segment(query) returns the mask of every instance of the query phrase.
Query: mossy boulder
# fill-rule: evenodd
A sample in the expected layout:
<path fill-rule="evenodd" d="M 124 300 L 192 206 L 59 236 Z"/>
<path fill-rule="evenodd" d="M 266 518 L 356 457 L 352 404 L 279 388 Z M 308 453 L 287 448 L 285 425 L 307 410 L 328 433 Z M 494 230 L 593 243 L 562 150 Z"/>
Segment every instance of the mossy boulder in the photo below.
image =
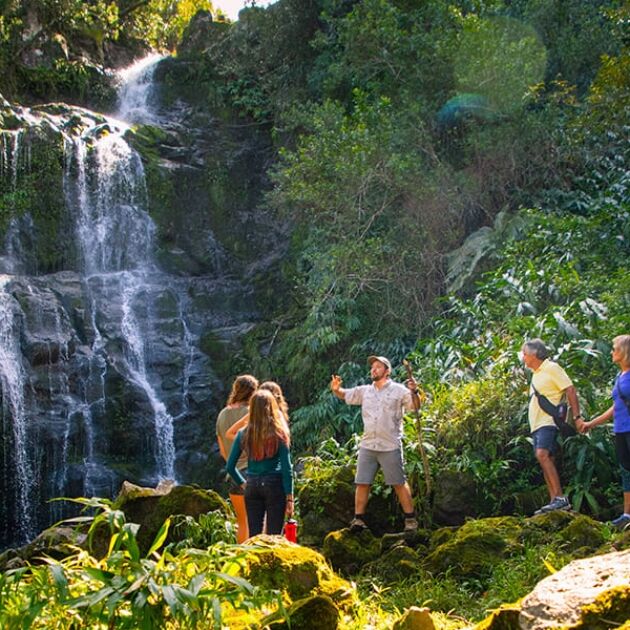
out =
<path fill-rule="evenodd" d="M 412 606 L 404 612 L 402 616 L 394 623 L 393 630 L 435 630 L 435 625 L 431 616 L 429 609 L 425 607 L 421 608 L 420 607 Z"/>
<path fill-rule="evenodd" d="M 72 527 L 66 526 L 53 526 L 43 531 L 30 543 L 18 549 L 7 549 L 0 556 L 0 572 L 32 564 L 44 563 L 43 556 L 60 560 L 76 552 L 77 547 L 84 545 L 86 538 L 86 534 Z"/>
<path fill-rule="evenodd" d="M 340 616 L 340 612 L 338 608 L 335 604 L 329 597 L 321 595 L 316 595 L 296 601 L 289 609 L 288 614 L 289 621 L 275 621 L 264 625 L 271 630 L 281 630 L 293 628 L 298 628 L 301 630 L 336 630 L 339 624 Z"/>
<path fill-rule="evenodd" d="M 242 575 L 254 585 L 267 589 L 273 589 L 281 591 L 286 601 L 290 604 L 311 596 L 323 596 L 328 598 L 342 610 L 348 610 L 356 604 L 356 595 L 351 584 L 337 575 L 330 567 L 323 556 L 315 550 L 292 543 L 279 536 L 260 535 L 250 540 L 251 545 L 243 561 Z"/>
<path fill-rule="evenodd" d="M 630 619 L 630 584 L 624 584 L 603 592 L 592 603 L 587 605 L 582 608 L 582 616 L 580 628 L 596 630 L 602 630 L 622 624 L 627 623 Z"/>
<path fill-rule="evenodd" d="M 519 624 L 521 630 L 534 630 L 538 628 L 565 628 L 589 630 L 604 630 L 604 628 L 618 627 L 630 620 L 630 549 L 573 561 L 560 570 L 541 581 L 520 603 Z"/>
<path fill-rule="evenodd" d="M 520 538 L 523 543 L 530 544 L 541 544 L 549 541 L 550 537 L 558 534 L 573 522 L 579 516 L 571 512 L 557 510 L 552 512 L 531 517 L 523 521 Z"/>
<path fill-rule="evenodd" d="M 365 568 L 365 572 L 379 577 L 379 579 L 387 583 L 394 583 L 398 581 L 412 576 L 418 573 L 422 566 L 421 558 L 417 551 L 405 545 L 401 544 L 390 549 L 376 560 L 368 564 Z"/>
<path fill-rule="evenodd" d="M 605 529 L 604 525 L 584 515 L 580 515 L 575 518 L 563 529 L 559 532 L 558 536 L 563 543 L 563 547 L 571 552 L 573 556 L 584 557 L 594 553 L 605 544 L 606 540 Z"/>
<path fill-rule="evenodd" d="M 200 515 L 216 510 L 224 512 L 227 520 L 231 512 L 225 500 L 212 490 L 206 490 L 196 486 L 181 485 L 173 487 L 168 493 L 161 495 L 156 495 L 154 489 L 136 487 L 137 491 L 118 497 L 115 503 L 116 507 L 124 512 L 127 522 L 139 523 L 140 527 L 137 537 L 138 544 L 142 553 L 147 551 L 165 520 L 169 517 L 175 515 L 186 515 L 196 518 Z"/>
<path fill-rule="evenodd" d="M 504 604 L 492 611 L 490 615 L 474 627 L 474 630 L 520 630 L 519 620 L 520 606 L 517 602 L 513 604 Z"/>
<path fill-rule="evenodd" d="M 377 559 L 380 555 L 381 543 L 368 529 L 355 534 L 347 528 L 331 532 L 325 537 L 323 548 L 323 554 L 335 569 L 345 574 L 352 574 L 357 572 L 365 565 Z"/>
<path fill-rule="evenodd" d="M 470 521 L 460 528 L 444 542 L 440 544 L 426 557 L 425 562 L 426 567 L 433 572 L 442 573 L 450 570 L 453 575 L 460 577 L 475 577 L 479 578 L 487 576 L 499 562 L 519 548 L 518 538 L 521 528 L 519 520 L 513 517 L 499 517 L 487 519 Z"/>

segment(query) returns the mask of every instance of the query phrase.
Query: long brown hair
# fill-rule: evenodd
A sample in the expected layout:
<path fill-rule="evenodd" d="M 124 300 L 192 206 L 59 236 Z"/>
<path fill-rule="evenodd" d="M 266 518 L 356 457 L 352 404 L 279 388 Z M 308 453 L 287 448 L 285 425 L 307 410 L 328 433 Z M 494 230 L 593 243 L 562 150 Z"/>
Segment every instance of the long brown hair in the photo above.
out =
<path fill-rule="evenodd" d="M 267 390 L 271 392 L 276 400 L 278 404 L 279 408 L 287 422 L 289 421 L 289 408 L 287 403 L 284 397 L 283 392 L 279 384 L 274 381 L 266 381 L 259 385 L 259 389 L 263 390 Z"/>
<path fill-rule="evenodd" d="M 290 443 L 290 436 L 288 426 L 281 413 L 273 394 L 267 390 L 257 390 L 250 399 L 249 408 L 249 422 L 247 427 L 244 431 L 243 442 L 249 458 L 257 461 L 271 457 L 277 453 L 280 443 L 284 444 L 288 447 Z"/>
<path fill-rule="evenodd" d="M 247 404 L 259 385 L 258 381 L 253 375 L 245 374 L 237 377 L 234 381 L 226 404 L 229 405 L 240 403 Z"/>

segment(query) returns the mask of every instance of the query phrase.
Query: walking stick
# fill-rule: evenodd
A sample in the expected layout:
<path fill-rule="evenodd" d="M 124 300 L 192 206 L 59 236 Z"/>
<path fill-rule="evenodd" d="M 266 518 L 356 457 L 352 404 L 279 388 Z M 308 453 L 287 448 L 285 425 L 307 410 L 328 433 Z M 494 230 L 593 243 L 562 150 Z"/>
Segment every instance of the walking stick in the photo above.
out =
<path fill-rule="evenodd" d="M 426 399 L 426 395 L 423 390 L 417 388 L 417 392 L 419 400 L 418 408 L 414 409 L 415 414 L 416 429 L 418 437 L 418 445 L 423 467 L 425 483 L 425 496 L 428 497 L 431 492 L 431 479 L 428 459 L 423 445 L 422 426 L 422 421 L 419 410 L 419 405 L 423 403 Z M 413 379 L 412 367 L 408 360 L 404 359 L 403 364 L 406 369 L 409 379 Z"/>

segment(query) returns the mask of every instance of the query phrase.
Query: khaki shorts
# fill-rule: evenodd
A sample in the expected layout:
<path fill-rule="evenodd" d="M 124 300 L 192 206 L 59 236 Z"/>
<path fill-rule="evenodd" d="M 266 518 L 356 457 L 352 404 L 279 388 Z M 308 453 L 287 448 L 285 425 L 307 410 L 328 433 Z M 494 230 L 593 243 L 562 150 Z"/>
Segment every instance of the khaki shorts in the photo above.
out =
<path fill-rule="evenodd" d="M 360 446 L 355 479 L 355 484 L 372 484 L 379 466 L 382 468 L 386 484 L 395 486 L 404 484 L 406 480 L 403 465 L 402 450 L 401 448 L 391 451 L 377 451 L 366 449 Z"/>

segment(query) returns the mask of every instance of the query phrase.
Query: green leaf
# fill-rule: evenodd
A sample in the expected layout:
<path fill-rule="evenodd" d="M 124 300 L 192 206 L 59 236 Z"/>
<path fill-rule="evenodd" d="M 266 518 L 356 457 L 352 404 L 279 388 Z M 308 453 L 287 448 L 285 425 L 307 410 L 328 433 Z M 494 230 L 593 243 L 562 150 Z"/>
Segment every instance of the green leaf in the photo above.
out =
<path fill-rule="evenodd" d="M 146 555 L 147 558 L 157 551 L 164 543 L 168 534 L 169 529 L 171 521 L 170 517 L 165 520 L 157 534 L 151 546 Z"/>

